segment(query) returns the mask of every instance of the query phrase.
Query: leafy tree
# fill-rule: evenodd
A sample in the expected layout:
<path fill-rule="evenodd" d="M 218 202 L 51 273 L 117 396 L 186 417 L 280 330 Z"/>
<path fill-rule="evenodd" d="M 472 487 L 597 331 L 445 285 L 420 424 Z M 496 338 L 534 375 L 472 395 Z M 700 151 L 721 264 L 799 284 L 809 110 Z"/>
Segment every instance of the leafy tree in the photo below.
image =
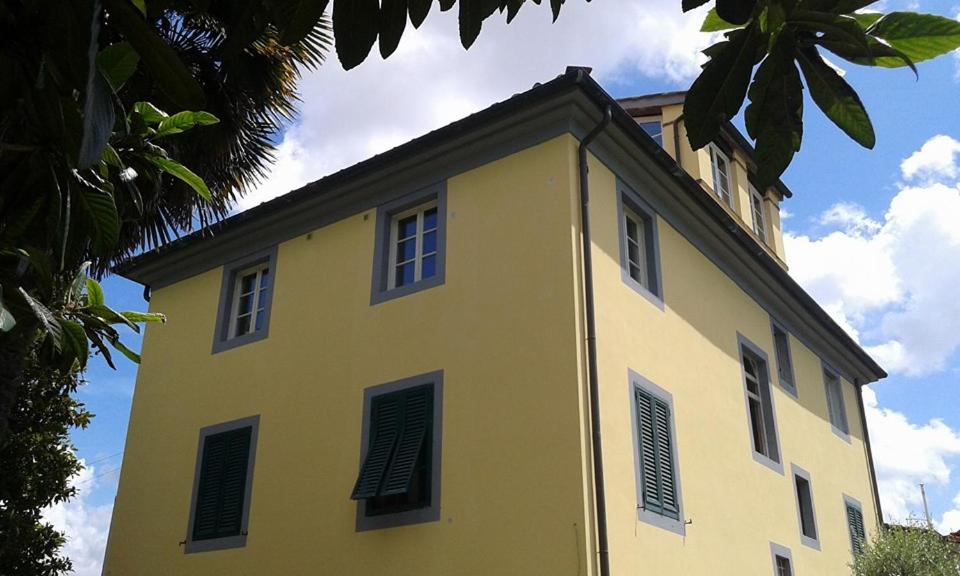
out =
<path fill-rule="evenodd" d="M 910 520 L 904 525 L 890 525 L 876 534 L 872 542 L 866 545 L 864 552 L 856 557 L 852 569 L 853 576 L 960 576 L 960 551 L 957 544 L 949 541 L 938 533 L 917 520 Z"/>
<path fill-rule="evenodd" d="M 64 370 L 43 365 L 34 358 L 27 364 L 16 406 L 11 417 L 10 441 L 0 449 L 0 534 L 0 573 L 9 576 L 51 576 L 68 572 L 72 568 L 69 559 L 60 555 L 59 551 L 65 537 L 42 519 L 42 510 L 52 504 L 65 501 L 75 495 L 76 489 L 68 480 L 82 469 L 69 439 L 71 428 L 85 428 L 92 416 L 73 396 L 82 381 L 78 369 Z"/>

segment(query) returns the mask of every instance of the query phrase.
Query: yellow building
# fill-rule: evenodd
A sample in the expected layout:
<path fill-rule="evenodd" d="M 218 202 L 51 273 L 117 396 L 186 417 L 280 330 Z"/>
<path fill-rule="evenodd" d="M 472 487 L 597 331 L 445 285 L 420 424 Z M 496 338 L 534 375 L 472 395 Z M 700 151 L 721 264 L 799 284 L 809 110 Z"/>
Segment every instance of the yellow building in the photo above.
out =
<path fill-rule="evenodd" d="M 613 101 L 582 69 L 570 68 L 564 75 L 418 139 L 287 194 L 137 259 L 121 272 L 152 291 L 150 307 L 170 319 L 146 332 L 105 565 L 106 575 L 328 574 L 345 575 L 846 575 L 856 547 L 876 530 L 879 510 L 860 389 L 886 375 L 786 273 L 778 204 L 791 193 L 783 184 L 761 191 L 751 184 L 756 167 L 752 150 L 731 125 L 711 147 L 695 152 L 686 145 L 680 93 Z"/>

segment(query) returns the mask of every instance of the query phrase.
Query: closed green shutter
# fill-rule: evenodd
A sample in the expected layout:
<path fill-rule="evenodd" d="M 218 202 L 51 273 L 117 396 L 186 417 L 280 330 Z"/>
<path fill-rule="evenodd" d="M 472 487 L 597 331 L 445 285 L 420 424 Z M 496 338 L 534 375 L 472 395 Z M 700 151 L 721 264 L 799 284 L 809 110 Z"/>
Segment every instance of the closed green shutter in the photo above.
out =
<path fill-rule="evenodd" d="M 207 436 L 204 441 L 197 495 L 194 514 L 193 540 L 201 540 L 240 535 L 246 488 L 252 428 L 246 427 Z"/>
<path fill-rule="evenodd" d="M 636 387 L 636 401 L 641 470 L 642 503 L 645 510 L 678 519 L 679 513 L 676 490 L 675 471 L 673 465 L 669 406 L 661 400 L 653 397 L 642 389 Z"/>
<path fill-rule="evenodd" d="M 852 550 L 855 554 L 859 554 L 863 552 L 866 537 L 862 512 L 857 508 L 848 504 L 846 508 L 849 532 L 850 532 Z"/>
<path fill-rule="evenodd" d="M 426 449 L 432 428 L 433 404 L 433 385 L 425 385 L 375 397 L 371 400 L 370 439 L 367 452 L 351 497 L 355 500 L 408 493 L 422 451 Z"/>

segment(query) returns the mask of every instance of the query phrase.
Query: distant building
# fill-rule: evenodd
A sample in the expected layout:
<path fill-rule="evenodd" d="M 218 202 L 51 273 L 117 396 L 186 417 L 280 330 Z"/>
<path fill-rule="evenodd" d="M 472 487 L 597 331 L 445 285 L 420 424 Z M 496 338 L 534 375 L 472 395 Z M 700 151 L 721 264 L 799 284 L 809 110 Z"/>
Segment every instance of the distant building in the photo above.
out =
<path fill-rule="evenodd" d="M 792 195 L 785 185 L 756 186 L 756 156 L 732 124 L 706 149 L 691 151 L 684 132 L 681 93 L 613 100 L 580 68 L 567 74 L 426 135 L 140 257 L 121 272 L 152 289 L 151 309 L 168 314 L 168 323 L 147 329 L 104 571 L 108 575 L 328 574 L 335 575 L 587 575 L 614 574 L 840 576 L 877 525 L 879 509 L 860 388 L 886 374 L 787 274 L 778 205 Z"/>

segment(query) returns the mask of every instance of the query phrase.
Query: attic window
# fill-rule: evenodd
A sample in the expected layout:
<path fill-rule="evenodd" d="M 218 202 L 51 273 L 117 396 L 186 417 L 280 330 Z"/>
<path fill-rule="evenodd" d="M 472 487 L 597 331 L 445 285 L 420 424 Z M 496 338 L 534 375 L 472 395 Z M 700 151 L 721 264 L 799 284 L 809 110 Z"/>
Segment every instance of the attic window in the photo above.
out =
<path fill-rule="evenodd" d="M 718 195 L 722 202 L 732 207 L 731 191 L 732 187 L 731 178 L 731 170 L 729 157 L 718 148 L 715 144 L 711 144 L 709 148 L 713 181 L 714 192 Z"/>
<path fill-rule="evenodd" d="M 642 119 L 637 121 L 639 125 L 659 146 L 663 147 L 661 118 L 655 118 L 653 119 Z"/>

